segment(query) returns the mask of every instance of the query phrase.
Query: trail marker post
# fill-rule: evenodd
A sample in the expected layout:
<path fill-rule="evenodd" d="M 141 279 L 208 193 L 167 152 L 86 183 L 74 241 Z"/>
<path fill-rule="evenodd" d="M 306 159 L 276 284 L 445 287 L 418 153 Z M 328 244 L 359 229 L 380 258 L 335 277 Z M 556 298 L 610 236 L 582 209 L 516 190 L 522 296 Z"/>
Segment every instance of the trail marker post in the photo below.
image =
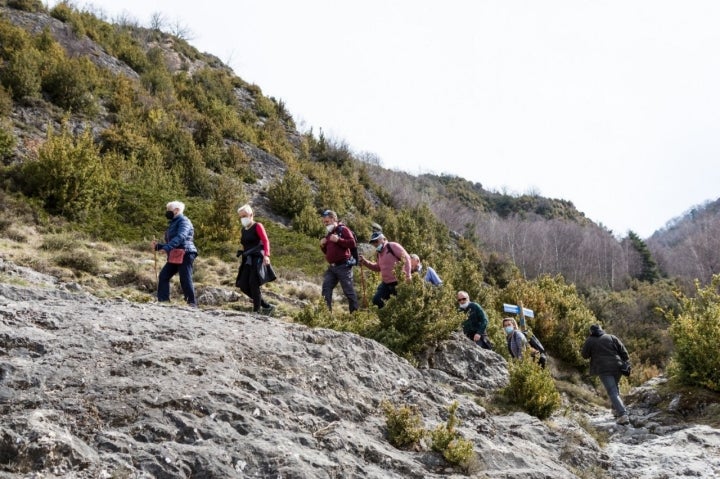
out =
<path fill-rule="evenodd" d="M 504 312 L 518 314 L 520 319 L 519 324 L 521 330 L 525 330 L 526 324 L 525 317 L 534 318 L 534 311 L 523 307 L 521 302 L 517 305 L 504 303 L 503 308 Z"/>

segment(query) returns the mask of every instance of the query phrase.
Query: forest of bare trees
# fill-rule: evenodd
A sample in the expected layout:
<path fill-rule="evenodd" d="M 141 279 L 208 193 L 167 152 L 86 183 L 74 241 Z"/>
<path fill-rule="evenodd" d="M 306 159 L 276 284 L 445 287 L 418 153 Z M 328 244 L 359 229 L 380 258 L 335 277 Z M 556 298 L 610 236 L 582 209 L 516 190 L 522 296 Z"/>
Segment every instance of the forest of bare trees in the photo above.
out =
<path fill-rule="evenodd" d="M 618 239 L 609 231 L 589 221 L 583 221 L 583 214 L 578 212 L 579 219 L 547 218 L 532 211 L 514 212 L 503 217 L 488 206 L 489 202 L 481 196 L 470 198 L 455 194 L 431 176 L 419 177 L 370 165 L 369 171 L 374 180 L 384 187 L 401 206 L 427 204 L 442 222 L 458 234 L 473 239 L 484 251 L 499 253 L 512 261 L 526 278 L 534 278 L 542 274 L 559 274 L 580 288 L 600 287 L 615 290 L 625 289 L 632 278 L 655 280 L 654 272 L 671 277 L 678 277 L 689 286 L 696 277 L 706 284 L 713 274 L 720 273 L 720 201 L 694 209 L 648 239 L 647 244 L 631 232 L 628 237 Z"/>
<path fill-rule="evenodd" d="M 696 279 L 700 280 L 702 284 L 708 284 L 713 274 L 720 274 L 720 199 L 691 209 L 686 213 L 670 222 L 662 229 L 654 234 L 647 240 L 648 246 L 652 252 L 661 270 L 669 276 L 683 278 L 688 281 Z"/>

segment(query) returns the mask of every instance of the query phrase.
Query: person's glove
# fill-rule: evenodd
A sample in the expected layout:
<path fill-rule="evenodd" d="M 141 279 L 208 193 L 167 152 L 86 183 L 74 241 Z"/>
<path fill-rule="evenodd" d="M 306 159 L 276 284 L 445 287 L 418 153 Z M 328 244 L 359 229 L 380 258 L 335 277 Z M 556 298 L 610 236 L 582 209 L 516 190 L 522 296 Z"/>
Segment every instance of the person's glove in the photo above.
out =
<path fill-rule="evenodd" d="M 237 250 L 236 257 L 240 257 L 242 255 L 243 251 L 244 250 Z"/>

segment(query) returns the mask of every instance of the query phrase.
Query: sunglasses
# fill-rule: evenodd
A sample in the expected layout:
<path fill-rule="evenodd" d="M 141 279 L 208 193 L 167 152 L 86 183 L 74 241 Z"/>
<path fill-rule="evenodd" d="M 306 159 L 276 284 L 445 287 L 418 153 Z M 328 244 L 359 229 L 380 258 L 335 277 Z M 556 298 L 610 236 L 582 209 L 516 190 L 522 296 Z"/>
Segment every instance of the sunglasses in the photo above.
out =
<path fill-rule="evenodd" d="M 462 303 L 468 301 L 468 298 L 459 298 L 456 300 L 460 303 Z"/>

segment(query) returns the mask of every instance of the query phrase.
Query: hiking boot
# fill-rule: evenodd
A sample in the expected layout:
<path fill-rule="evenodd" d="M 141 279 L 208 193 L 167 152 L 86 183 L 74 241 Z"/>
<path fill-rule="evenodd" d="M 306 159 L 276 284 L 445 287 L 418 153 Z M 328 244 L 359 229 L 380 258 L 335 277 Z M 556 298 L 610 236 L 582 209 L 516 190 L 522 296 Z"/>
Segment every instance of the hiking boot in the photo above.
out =
<path fill-rule="evenodd" d="M 617 418 L 616 423 L 619 425 L 626 425 L 630 423 L 629 416 L 626 414 Z"/>
<path fill-rule="evenodd" d="M 271 304 L 267 304 L 267 306 L 266 307 L 262 307 L 260 308 L 260 312 L 267 315 L 271 313 L 275 308 L 275 306 Z"/>

